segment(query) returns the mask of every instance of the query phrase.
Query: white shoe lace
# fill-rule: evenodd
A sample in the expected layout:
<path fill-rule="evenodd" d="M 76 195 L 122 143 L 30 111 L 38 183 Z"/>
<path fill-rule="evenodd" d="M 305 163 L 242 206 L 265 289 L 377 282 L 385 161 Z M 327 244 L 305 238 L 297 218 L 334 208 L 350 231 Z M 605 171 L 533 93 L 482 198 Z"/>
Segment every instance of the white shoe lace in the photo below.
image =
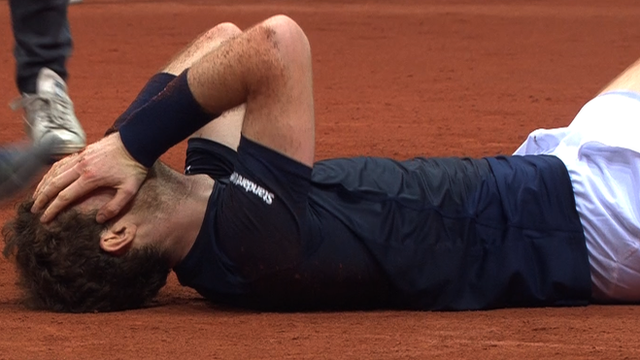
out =
<path fill-rule="evenodd" d="M 73 132 L 74 124 L 72 120 L 74 116 L 72 104 L 70 100 L 57 96 L 44 96 L 36 94 L 26 94 L 11 102 L 10 106 L 13 110 L 17 110 L 23 107 L 27 113 L 34 112 L 44 114 L 44 119 L 37 118 L 43 121 L 42 126 L 48 129 L 62 129 Z M 33 127 L 29 120 L 29 116 L 27 116 L 29 126 Z"/>

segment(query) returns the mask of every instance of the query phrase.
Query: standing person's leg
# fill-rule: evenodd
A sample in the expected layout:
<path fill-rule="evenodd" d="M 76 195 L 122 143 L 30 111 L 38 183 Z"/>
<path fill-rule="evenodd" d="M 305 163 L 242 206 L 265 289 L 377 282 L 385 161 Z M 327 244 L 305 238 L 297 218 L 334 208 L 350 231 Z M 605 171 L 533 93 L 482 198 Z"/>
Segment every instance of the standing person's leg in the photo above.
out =
<path fill-rule="evenodd" d="M 66 67 L 66 61 L 72 53 L 72 42 L 67 15 L 68 0 L 9 0 L 13 32 L 15 41 L 14 54 L 16 62 L 16 77 L 18 88 L 21 93 L 36 93 L 36 80 L 41 68 L 45 67 L 52 70 L 66 81 L 68 75 Z"/>
<path fill-rule="evenodd" d="M 16 82 L 22 98 L 14 103 L 14 109 L 24 107 L 28 133 L 36 144 L 48 139 L 44 138 L 55 137 L 57 145 L 53 150 L 56 155 L 65 155 L 81 150 L 86 145 L 86 136 L 75 115 L 72 103 L 67 93 L 67 86 L 65 82 L 67 76 L 66 61 L 72 52 L 72 42 L 67 15 L 68 0 L 9 0 L 15 43 L 14 52 L 16 63 Z"/>
<path fill-rule="evenodd" d="M 59 82 L 63 84 L 67 76 L 65 62 L 71 51 L 72 45 L 67 18 L 67 0 L 44 1 L 36 0 L 10 0 L 9 4 L 15 42 L 14 47 L 14 53 L 16 64 L 16 84 L 21 94 L 33 94 L 37 92 L 37 79 L 41 69 L 45 66 L 51 69 L 56 73 L 45 73 L 44 77 L 48 86 Z M 49 161 L 52 154 L 57 153 L 61 145 L 60 141 L 64 136 L 35 139 L 36 143 L 32 146 L 23 143 L 6 145 L 0 148 L 0 200 L 8 199 L 24 188 L 31 184 L 34 177 L 38 175 Z M 82 133 L 82 146 L 84 146 L 84 133 Z M 30 135 L 39 135 L 30 130 Z"/>

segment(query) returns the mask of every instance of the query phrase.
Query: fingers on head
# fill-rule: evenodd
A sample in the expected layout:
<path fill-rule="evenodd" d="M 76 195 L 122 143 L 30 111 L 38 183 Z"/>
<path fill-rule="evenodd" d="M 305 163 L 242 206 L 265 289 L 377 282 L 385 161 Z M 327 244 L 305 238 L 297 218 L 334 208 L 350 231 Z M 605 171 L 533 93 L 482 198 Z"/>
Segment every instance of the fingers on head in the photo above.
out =
<path fill-rule="evenodd" d="M 136 193 L 136 189 L 129 187 L 119 189 L 113 199 L 103 206 L 98 213 L 96 218 L 99 223 L 102 223 L 114 217 L 119 214 L 122 210 L 131 200 Z"/>

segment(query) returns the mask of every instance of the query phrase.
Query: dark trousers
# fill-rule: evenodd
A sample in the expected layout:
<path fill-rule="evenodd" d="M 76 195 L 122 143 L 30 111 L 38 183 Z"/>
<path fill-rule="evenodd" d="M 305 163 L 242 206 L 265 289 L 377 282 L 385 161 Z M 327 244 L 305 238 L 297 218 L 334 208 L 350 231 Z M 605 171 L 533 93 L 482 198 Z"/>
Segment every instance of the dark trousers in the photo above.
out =
<path fill-rule="evenodd" d="M 14 52 L 16 63 L 16 80 L 18 88 L 21 93 L 35 93 L 36 81 L 38 73 L 43 66 L 49 68 L 66 80 L 67 76 L 66 61 L 72 50 L 72 40 L 67 16 L 68 0 L 9 0 L 13 32 L 15 41 Z"/>

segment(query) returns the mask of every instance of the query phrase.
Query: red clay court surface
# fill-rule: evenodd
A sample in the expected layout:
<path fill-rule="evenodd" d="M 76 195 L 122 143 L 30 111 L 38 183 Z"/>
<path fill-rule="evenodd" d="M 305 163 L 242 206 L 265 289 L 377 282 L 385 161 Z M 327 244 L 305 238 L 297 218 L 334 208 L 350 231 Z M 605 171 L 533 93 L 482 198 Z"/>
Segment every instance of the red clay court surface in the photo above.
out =
<path fill-rule="evenodd" d="M 360 1 L 184 1 L 128 1 L 86 0 L 83 4 L 69 8 L 76 49 L 70 64 L 70 90 L 90 141 L 96 141 L 152 74 L 175 52 L 198 34 L 221 21 L 231 21 L 244 28 L 268 16 L 285 12 L 305 28 L 313 48 L 317 121 L 317 157 L 372 155 L 405 158 L 418 155 L 457 155 L 480 156 L 511 153 L 533 128 L 566 126 L 578 110 L 610 80 L 640 55 L 640 4 L 634 0 L 457 1 L 436 0 Z M 178 285 L 173 275 L 153 308 L 118 313 L 73 315 L 30 311 L 20 305 L 12 265 L 2 258 L 0 264 L 0 359 L 322 359 L 586 359 L 640 359 L 637 331 L 640 327 L 640 308 L 633 306 L 590 306 L 581 308 L 521 309 L 451 313 L 390 311 L 366 312 L 285 314 L 248 312 L 210 306 L 195 293 Z M 7 2 L 0 3 L 0 102 L 7 103 L 16 95 Z M 19 115 L 0 105 L 0 142 L 14 141 L 23 137 Z M 175 167 L 182 166 L 184 146 L 179 146 L 164 158 Z M 1 208 L 2 223 L 12 215 L 11 204 Z"/>

